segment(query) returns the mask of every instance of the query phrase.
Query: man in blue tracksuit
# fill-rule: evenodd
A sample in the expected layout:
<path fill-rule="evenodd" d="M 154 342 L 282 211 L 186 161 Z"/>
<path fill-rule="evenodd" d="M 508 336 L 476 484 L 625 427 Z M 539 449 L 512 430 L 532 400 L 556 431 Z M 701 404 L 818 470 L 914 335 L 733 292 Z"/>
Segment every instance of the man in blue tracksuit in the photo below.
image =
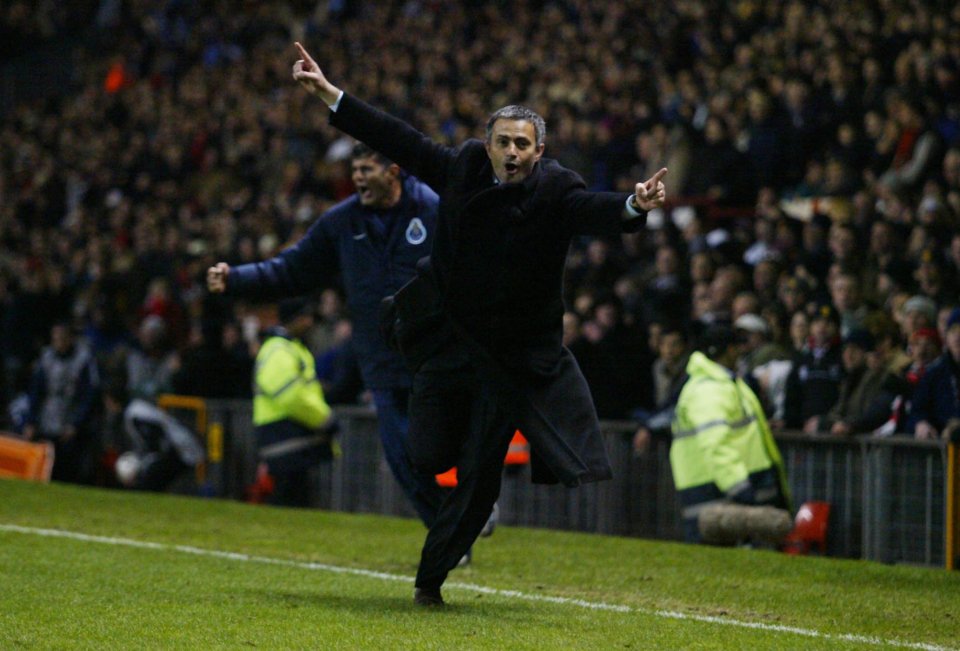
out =
<path fill-rule="evenodd" d="M 398 354 L 388 349 L 379 332 L 379 312 L 381 299 L 394 293 L 415 275 L 417 261 L 431 253 L 439 200 L 435 192 L 414 177 L 403 175 L 399 167 L 364 145 L 357 145 L 352 154 L 352 179 L 358 192 L 330 209 L 315 222 L 301 240 L 270 260 L 231 267 L 222 261 L 207 271 L 208 290 L 264 299 L 273 299 L 309 293 L 340 272 L 354 322 L 354 343 L 366 387 L 371 391 L 377 411 L 381 439 L 388 464 L 425 525 L 431 527 L 444 494 L 433 477 L 413 470 L 406 447 L 409 426 L 407 406 L 412 377 Z"/>

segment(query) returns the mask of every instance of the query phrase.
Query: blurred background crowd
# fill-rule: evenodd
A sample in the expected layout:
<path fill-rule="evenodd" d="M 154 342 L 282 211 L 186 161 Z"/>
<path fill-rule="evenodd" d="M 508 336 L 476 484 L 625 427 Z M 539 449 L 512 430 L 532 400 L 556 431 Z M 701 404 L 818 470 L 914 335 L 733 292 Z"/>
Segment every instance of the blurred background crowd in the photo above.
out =
<path fill-rule="evenodd" d="M 5 427 L 23 431 L 43 417 L 62 427 L 105 431 L 101 393 L 122 386 L 125 395 L 151 399 L 164 391 L 212 397 L 247 397 L 259 335 L 274 319 L 271 309 L 207 294 L 203 272 L 218 260 L 236 264 L 270 257 L 295 240 L 330 206 L 350 195 L 349 140 L 327 125 L 327 109 L 290 80 L 294 39 L 304 42 L 333 82 L 451 145 L 482 134 L 488 113 L 507 103 L 528 104 L 547 119 L 546 155 L 580 172 L 592 190 L 626 190 L 666 165 L 669 205 L 639 235 L 578 241 L 568 261 L 565 339 L 585 371 L 602 419 L 632 419 L 656 431 L 683 381 L 684 360 L 704 325 L 729 320 L 741 333 L 741 370 L 757 385 L 777 426 L 827 435 L 904 433 L 929 438 L 953 431 L 960 417 L 960 283 L 960 5 L 946 1 L 888 0 L 780 2 L 685 0 L 670 3 L 558 1 L 273 1 L 91 0 L 66 3 L 11 1 L 0 6 L 0 347 Z M 350 320 L 334 278 L 318 289 L 318 326 L 308 339 L 333 402 L 364 400 L 350 352 Z"/>

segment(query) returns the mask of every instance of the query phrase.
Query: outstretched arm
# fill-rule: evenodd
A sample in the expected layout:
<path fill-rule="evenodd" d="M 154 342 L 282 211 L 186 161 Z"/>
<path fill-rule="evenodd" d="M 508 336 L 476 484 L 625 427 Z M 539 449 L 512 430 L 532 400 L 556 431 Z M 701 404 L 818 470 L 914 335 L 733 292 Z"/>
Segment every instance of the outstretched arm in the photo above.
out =
<path fill-rule="evenodd" d="M 300 43 L 296 41 L 295 45 L 301 58 L 293 64 L 293 78 L 310 93 L 318 96 L 329 106 L 333 106 L 339 98 L 342 91 L 328 81 L 318 65 Z"/>
<path fill-rule="evenodd" d="M 300 241 L 268 260 L 234 266 L 221 261 L 207 270 L 207 288 L 212 293 L 224 293 L 262 299 L 275 299 L 312 292 L 339 271 L 339 254 L 325 214 L 315 222 Z"/>
<path fill-rule="evenodd" d="M 330 124 L 384 155 L 438 191 L 445 185 L 447 167 L 455 155 L 455 150 L 437 143 L 405 122 L 373 107 L 342 91 L 327 80 L 318 66 L 299 42 L 296 47 L 301 58 L 293 66 L 293 77 L 309 92 L 318 96 L 331 108 Z"/>

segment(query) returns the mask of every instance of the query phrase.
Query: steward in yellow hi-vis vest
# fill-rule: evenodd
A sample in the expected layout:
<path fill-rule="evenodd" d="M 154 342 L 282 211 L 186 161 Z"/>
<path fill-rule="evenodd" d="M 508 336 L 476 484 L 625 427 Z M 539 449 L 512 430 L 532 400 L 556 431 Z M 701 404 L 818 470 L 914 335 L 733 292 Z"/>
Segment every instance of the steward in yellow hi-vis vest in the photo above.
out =
<path fill-rule="evenodd" d="M 698 518 L 705 507 L 723 502 L 750 505 L 766 505 L 788 509 L 789 494 L 782 459 L 769 427 L 760 402 L 753 390 L 730 370 L 735 366 L 738 350 L 735 330 L 725 325 L 713 325 L 705 332 L 699 351 L 692 354 L 685 369 L 689 377 L 680 393 L 672 426 L 671 467 L 676 489 L 682 505 L 685 536 L 689 542 L 699 542 Z"/>
<path fill-rule="evenodd" d="M 325 401 L 316 373 L 313 355 L 300 340 L 313 324 L 313 306 L 305 298 L 281 300 L 278 310 L 281 326 L 270 330 L 256 358 L 254 374 L 254 399 L 253 420 L 260 459 L 266 463 L 275 483 L 272 503 L 290 506 L 311 506 L 315 490 L 310 479 L 310 470 L 321 462 L 332 458 L 331 440 L 336 428 L 330 407 Z"/>

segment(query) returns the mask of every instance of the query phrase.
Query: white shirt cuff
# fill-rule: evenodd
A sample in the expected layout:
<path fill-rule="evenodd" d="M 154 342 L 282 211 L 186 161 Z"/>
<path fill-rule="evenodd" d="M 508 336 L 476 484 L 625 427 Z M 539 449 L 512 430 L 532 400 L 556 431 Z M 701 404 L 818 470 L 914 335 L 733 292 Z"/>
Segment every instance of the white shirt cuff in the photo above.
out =
<path fill-rule="evenodd" d="M 644 212 L 638 210 L 631 205 L 631 200 L 634 195 L 629 195 L 626 200 L 625 205 L 627 213 L 629 214 L 631 218 L 635 218 L 643 216 Z"/>
<path fill-rule="evenodd" d="M 331 105 L 328 106 L 332 112 L 336 112 L 344 95 L 344 91 L 342 89 L 338 95 L 336 101 Z"/>

